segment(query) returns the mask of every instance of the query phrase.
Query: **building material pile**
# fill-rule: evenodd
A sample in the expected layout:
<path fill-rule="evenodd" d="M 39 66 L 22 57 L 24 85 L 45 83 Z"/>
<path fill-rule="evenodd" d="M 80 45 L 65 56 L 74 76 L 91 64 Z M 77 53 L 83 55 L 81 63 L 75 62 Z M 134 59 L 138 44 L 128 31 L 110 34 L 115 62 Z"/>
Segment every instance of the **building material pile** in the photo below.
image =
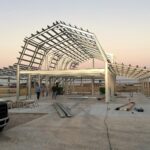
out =
<path fill-rule="evenodd" d="M 138 112 L 144 112 L 144 110 L 141 106 L 140 108 L 135 107 L 134 110 L 136 110 Z"/>
<path fill-rule="evenodd" d="M 69 108 L 65 106 L 60 103 L 54 103 L 53 105 L 56 110 L 58 114 L 61 118 L 72 117 L 73 116 Z"/>
<path fill-rule="evenodd" d="M 135 106 L 135 102 L 130 102 L 128 103 L 116 108 L 115 110 L 122 110 L 129 111 Z"/>

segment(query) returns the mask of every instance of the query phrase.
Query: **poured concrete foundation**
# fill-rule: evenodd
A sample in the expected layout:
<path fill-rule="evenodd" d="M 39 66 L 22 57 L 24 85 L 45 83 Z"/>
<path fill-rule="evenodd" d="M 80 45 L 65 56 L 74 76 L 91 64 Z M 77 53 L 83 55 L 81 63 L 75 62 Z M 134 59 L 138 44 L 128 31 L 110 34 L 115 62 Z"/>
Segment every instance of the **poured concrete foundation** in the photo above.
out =
<path fill-rule="evenodd" d="M 11 113 L 24 113 L 24 115 L 28 113 L 36 114 L 43 113 L 44 115 L 33 120 L 8 129 L 9 128 L 4 129 L 3 133 L 0 134 L 0 145 L 3 150 L 57 150 L 101 150 L 109 150 L 111 146 L 111 148 L 117 150 L 150 150 L 149 142 L 150 144 L 150 99 L 140 94 L 134 93 L 130 100 L 133 101 L 137 104 L 134 106 L 144 108 L 144 112 L 136 112 L 135 110 L 127 111 L 119 111 L 113 110 L 117 107 L 123 104 L 128 102 L 130 97 L 128 93 L 122 93 L 120 98 L 115 98 L 115 100 L 107 105 L 104 101 L 98 101 L 96 98 L 92 97 L 76 99 L 70 99 L 65 96 L 58 96 L 56 101 L 60 102 L 69 107 L 74 115 L 72 118 L 60 118 L 52 106 L 53 101 L 50 98 L 41 100 L 39 102 L 39 107 L 31 108 L 16 108 L 9 111 Z M 105 119 L 108 127 L 108 135 L 107 133 L 106 126 L 104 121 Z M 108 144 L 110 139 L 110 145 Z"/>

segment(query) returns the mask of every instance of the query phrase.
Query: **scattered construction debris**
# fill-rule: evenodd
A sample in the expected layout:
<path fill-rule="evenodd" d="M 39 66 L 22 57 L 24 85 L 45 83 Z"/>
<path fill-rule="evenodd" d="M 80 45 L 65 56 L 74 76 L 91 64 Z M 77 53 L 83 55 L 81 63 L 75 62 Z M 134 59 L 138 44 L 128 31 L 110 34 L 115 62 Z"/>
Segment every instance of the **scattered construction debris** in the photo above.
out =
<path fill-rule="evenodd" d="M 101 97 L 98 97 L 97 100 L 104 100 L 105 98 L 105 96 Z"/>
<path fill-rule="evenodd" d="M 116 108 L 115 110 L 122 110 L 129 111 L 135 106 L 135 102 L 130 102 L 128 103 Z"/>
<path fill-rule="evenodd" d="M 135 107 L 134 110 L 136 110 L 138 112 L 144 112 L 144 110 L 141 106 L 140 108 Z"/>
<path fill-rule="evenodd" d="M 61 118 L 72 117 L 73 116 L 70 110 L 71 109 L 65 106 L 60 103 L 54 103 L 53 105 L 57 112 Z"/>
<path fill-rule="evenodd" d="M 74 96 L 70 97 L 67 98 L 71 99 L 88 99 L 90 97 L 86 96 Z"/>

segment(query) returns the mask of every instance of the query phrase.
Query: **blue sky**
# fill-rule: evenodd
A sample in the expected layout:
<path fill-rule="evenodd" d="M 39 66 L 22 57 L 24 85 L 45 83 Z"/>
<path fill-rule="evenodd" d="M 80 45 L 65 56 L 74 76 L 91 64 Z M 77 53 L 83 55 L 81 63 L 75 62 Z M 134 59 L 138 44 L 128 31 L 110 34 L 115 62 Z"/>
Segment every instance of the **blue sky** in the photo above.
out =
<path fill-rule="evenodd" d="M 150 51 L 150 0 L 0 0 L 0 21 L 1 19 L 0 28 L 0 50 L 2 55 L 0 55 L 0 67 L 11 65 L 16 62 L 16 57 L 18 57 L 21 50 L 21 46 L 23 45 L 23 39 L 33 33 L 44 28 L 48 25 L 51 25 L 54 21 L 59 20 L 66 21 L 64 22 L 82 27 L 96 34 L 101 44 L 106 51 L 113 53 L 116 57 L 118 62 L 122 63 L 129 64 L 144 66 L 145 65 L 150 67 L 149 61 Z"/>

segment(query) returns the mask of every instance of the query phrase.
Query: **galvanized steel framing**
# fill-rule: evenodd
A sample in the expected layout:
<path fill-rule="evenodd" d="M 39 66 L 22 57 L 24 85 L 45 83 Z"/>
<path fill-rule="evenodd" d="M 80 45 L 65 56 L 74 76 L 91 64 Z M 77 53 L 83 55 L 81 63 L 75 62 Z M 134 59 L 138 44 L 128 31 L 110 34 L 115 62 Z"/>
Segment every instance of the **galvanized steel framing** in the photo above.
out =
<path fill-rule="evenodd" d="M 116 76 L 123 76 L 131 78 L 136 78 L 140 80 L 144 89 L 145 86 L 145 78 L 149 84 L 150 70 L 145 67 L 141 68 L 138 66 L 134 66 L 114 63 L 114 57 L 110 54 L 105 52 L 98 40 L 95 34 L 83 29 L 76 26 L 71 25 L 61 21 L 56 21 L 52 26 L 48 26 L 44 29 L 43 27 L 41 31 L 36 31 L 36 34 L 31 34 L 31 36 L 24 39 L 24 45 L 21 52 L 19 52 L 20 56 L 18 58 L 18 62 L 11 66 L 0 69 L 0 76 L 17 76 L 18 81 L 22 73 L 30 75 L 34 72 L 38 75 L 41 73 L 41 68 L 45 61 L 45 69 L 47 71 L 76 69 L 79 64 L 88 60 L 96 58 L 105 62 L 105 78 L 106 98 L 108 103 L 110 99 L 110 95 L 114 95 L 114 85 Z M 19 66 L 18 70 L 20 70 L 18 75 L 17 68 L 17 66 Z M 50 72 L 45 72 L 45 74 L 50 74 Z M 65 75 L 69 78 L 69 73 Z M 150 86 L 148 83 L 147 87 L 149 88 Z M 18 87 L 20 85 L 17 83 Z M 29 71 L 33 71 L 32 73 Z M 79 70 L 79 74 L 81 73 Z M 112 93 L 109 92 L 112 91 Z M 92 71 L 91 74 L 92 76 Z"/>
<path fill-rule="evenodd" d="M 78 28 L 75 26 L 68 25 L 65 23 L 61 21 L 60 22 L 56 21 L 52 26 L 47 26 L 47 28 L 40 30 L 42 31 L 37 31 L 36 34 L 31 34 L 30 38 L 25 38 L 24 42 L 24 46 L 22 46 L 22 51 L 20 52 L 20 56 L 18 59 L 18 63 L 16 64 L 22 65 L 26 65 L 30 68 L 36 68 L 40 69 L 46 56 L 51 56 L 51 60 L 48 63 L 48 69 L 51 70 L 56 69 L 59 63 L 60 68 L 58 69 L 65 69 L 76 68 L 79 63 L 81 63 L 91 58 L 96 58 L 102 60 L 106 60 L 110 61 L 105 52 L 102 48 L 97 39 L 95 35 L 87 30 L 83 30 L 82 28 Z"/>

